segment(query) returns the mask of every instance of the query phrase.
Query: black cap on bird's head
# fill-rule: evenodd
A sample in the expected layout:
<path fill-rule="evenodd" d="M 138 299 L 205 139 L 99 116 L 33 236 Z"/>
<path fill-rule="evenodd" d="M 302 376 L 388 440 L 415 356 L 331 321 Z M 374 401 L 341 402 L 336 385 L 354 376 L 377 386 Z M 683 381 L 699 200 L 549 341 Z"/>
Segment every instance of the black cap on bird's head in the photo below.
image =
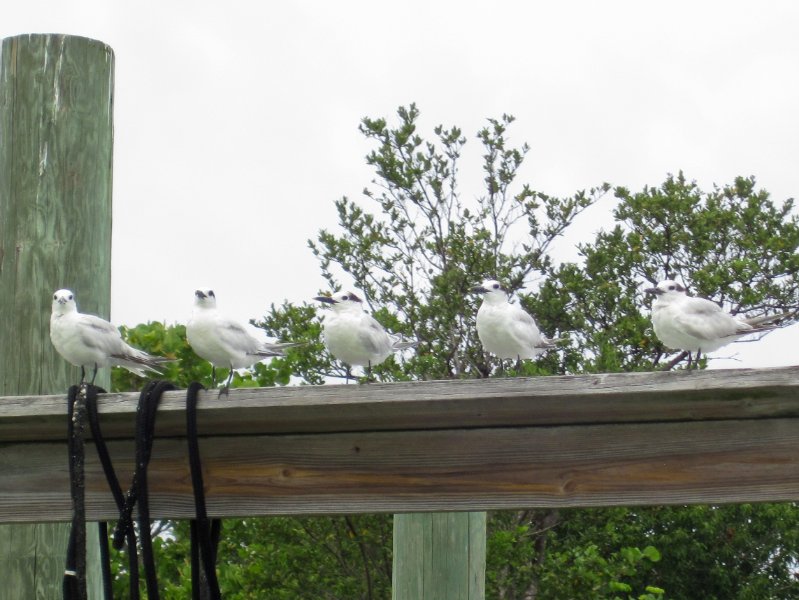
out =
<path fill-rule="evenodd" d="M 351 302 L 362 303 L 362 299 L 353 292 L 339 292 L 328 296 L 318 296 L 313 298 L 316 300 L 331 305 L 335 305 L 347 302 Z"/>
<path fill-rule="evenodd" d="M 205 289 L 197 289 L 194 294 L 195 296 L 195 305 L 202 308 L 216 308 L 216 298 L 213 290 L 207 288 Z"/>
<path fill-rule="evenodd" d="M 474 293 L 478 293 L 482 294 L 501 291 L 507 294 L 508 290 L 501 285 L 499 281 L 495 280 L 488 279 L 483 281 L 480 285 L 474 287 L 470 290 Z"/>
<path fill-rule="evenodd" d="M 674 280 L 663 280 L 655 286 L 651 288 L 646 288 L 643 292 L 659 296 L 670 293 L 683 294 L 688 290 Z"/>

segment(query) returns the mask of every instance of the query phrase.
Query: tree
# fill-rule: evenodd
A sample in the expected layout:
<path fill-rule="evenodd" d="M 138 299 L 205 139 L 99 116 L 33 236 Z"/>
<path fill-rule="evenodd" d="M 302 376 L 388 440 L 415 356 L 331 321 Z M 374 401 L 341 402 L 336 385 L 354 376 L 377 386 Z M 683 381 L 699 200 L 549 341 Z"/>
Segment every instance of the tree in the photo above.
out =
<path fill-rule="evenodd" d="M 737 177 L 734 183 L 705 193 L 681 174 L 669 176 L 663 184 L 635 194 L 620 186 L 614 190 L 619 202 L 613 213 L 616 224 L 610 231 L 599 233 L 594 242 L 577 245 L 584 260 L 582 264 L 562 264 L 551 270 L 537 297 L 529 298 L 529 307 L 543 320 L 555 320 L 574 333 L 577 343 L 568 363 L 579 373 L 662 369 L 662 360 L 670 355 L 669 369 L 687 357 L 685 353 L 673 353 L 656 340 L 649 321 L 649 300 L 640 292 L 645 283 L 648 287 L 668 277 L 682 281 L 693 294 L 715 300 L 733 314 L 756 316 L 783 312 L 796 313 L 799 303 L 799 225 L 791 199 L 777 206 L 764 190 L 756 190 L 754 178 Z"/>
<path fill-rule="evenodd" d="M 376 318 L 391 330 L 420 341 L 418 351 L 407 356 L 400 366 L 392 360 L 374 370 L 382 380 L 488 377 L 499 363 L 483 353 L 472 324 L 476 303 L 469 290 L 487 276 L 498 277 L 515 289 L 546 274 L 553 267 L 548 251 L 553 241 L 565 232 L 576 216 L 610 188 L 606 185 L 566 198 L 551 197 L 515 180 L 529 146 L 511 147 L 506 138 L 507 128 L 514 120 L 509 114 L 492 120 L 477 135 L 483 146 L 484 190 L 474 200 L 464 199 L 457 188 L 458 161 L 466 140 L 458 127 L 435 127 L 435 141 L 425 141 L 417 131 L 418 110 L 414 105 L 398 109 L 399 124 L 392 129 L 384 119 L 364 119 L 359 130 L 378 147 L 365 158 L 378 176 L 363 193 L 374 213 L 345 197 L 336 202 L 340 233 L 323 230 L 309 246 L 320 262 L 323 277 L 331 289 L 340 290 L 342 274 L 363 293 Z M 295 308 L 285 305 L 271 311 L 260 324 L 274 336 L 303 333 Z M 314 372 L 301 371 L 306 381 L 316 383 L 325 377 L 344 376 L 341 366 L 316 362 L 307 354 L 302 358 L 319 370 Z M 318 346 L 308 347 L 309 352 L 317 352 Z"/>
<path fill-rule="evenodd" d="M 417 350 L 388 360 L 373 371 L 383 381 L 496 376 L 500 363 L 482 351 L 474 331 L 475 300 L 468 290 L 486 276 L 498 277 L 516 290 L 528 286 L 517 298 L 535 316 L 546 335 L 569 332 L 571 343 L 521 367 L 525 375 L 673 368 L 680 362 L 679 354 L 669 354 L 653 336 L 642 287 L 670 275 L 688 284 L 695 293 L 718 300 L 735 313 L 796 312 L 799 230 L 791 202 L 776 204 L 748 177 L 707 193 L 680 174 L 639 193 L 616 187 L 615 226 L 579 246 L 583 259 L 577 264 L 556 264 L 548 254 L 553 240 L 566 232 L 576 216 L 610 188 L 606 184 L 568 198 L 553 198 L 516 181 L 528 146 L 512 147 L 506 139 L 512 116 L 490 119 L 477 136 L 483 150 L 484 190 L 463 196 L 457 186 L 459 157 L 466 141 L 458 127 L 435 127 L 432 142 L 418 133 L 418 109 L 400 107 L 394 127 L 382 119 L 364 119 L 360 130 L 375 146 L 366 158 L 377 174 L 360 203 L 343 198 L 335 203 L 340 223 L 335 230 L 324 230 L 308 246 L 319 259 L 323 279 L 330 290 L 352 286 L 363 292 L 375 317 L 390 330 L 421 342 Z M 614 598 L 799 598 L 794 572 L 799 556 L 799 516 L 795 503 L 761 505 L 505 511 L 490 515 L 487 597 L 507 599 Z M 232 534 L 220 550 L 220 564 L 231 564 L 228 593 L 255 585 L 270 597 L 299 597 L 307 589 L 312 597 L 387 598 L 390 585 L 390 516 L 364 515 L 349 519 L 248 519 L 228 525 Z M 321 342 L 322 315 L 317 306 L 284 304 L 271 307 L 258 325 L 277 338 L 307 341 L 307 345 L 237 376 L 238 385 L 272 385 L 288 382 L 290 374 L 314 385 L 345 375 L 343 368 L 324 352 Z M 149 352 L 167 330 L 146 338 L 158 326 L 149 326 L 137 340 Z M 183 557 L 180 534 L 163 545 Z M 181 570 L 174 568 L 169 585 L 181 586 Z M 202 367 L 188 368 L 193 377 L 208 377 Z M 310 565 L 314 574 L 295 572 L 299 565 Z"/>

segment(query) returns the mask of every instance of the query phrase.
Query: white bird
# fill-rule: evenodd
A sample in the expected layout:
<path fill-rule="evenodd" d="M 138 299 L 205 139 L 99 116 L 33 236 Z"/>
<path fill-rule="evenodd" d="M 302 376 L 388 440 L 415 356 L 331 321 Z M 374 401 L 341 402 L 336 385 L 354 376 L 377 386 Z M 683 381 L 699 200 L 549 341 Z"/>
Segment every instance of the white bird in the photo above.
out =
<path fill-rule="evenodd" d="M 146 376 L 146 371 L 160 374 L 164 364 L 173 361 L 166 358 L 152 356 L 127 344 L 122 338 L 118 329 L 111 323 L 97 316 L 79 313 L 76 304 L 73 292 L 64 288 L 54 292 L 50 322 L 50 339 L 58 353 L 70 363 L 81 368 L 81 384 L 85 381 L 86 369 L 93 369 L 91 384 L 95 379 L 99 367 L 120 366 L 142 377 Z"/>
<path fill-rule="evenodd" d="M 688 351 L 690 368 L 692 354 L 695 362 L 699 360 L 700 353 L 710 353 L 747 335 L 754 333 L 772 331 L 776 326 L 767 324 L 787 317 L 787 313 L 744 319 L 740 319 L 723 311 L 719 305 L 707 299 L 687 296 L 685 287 L 672 280 L 665 280 L 643 291 L 657 296 L 652 305 L 652 322 L 655 333 L 662 343 L 670 349 Z"/>
<path fill-rule="evenodd" d="M 399 337 L 390 335 L 381 324 L 363 310 L 361 300 L 354 292 L 340 292 L 329 296 L 318 296 L 313 299 L 331 306 L 333 312 L 325 317 L 323 329 L 324 345 L 333 356 L 347 365 L 347 379 L 351 378 L 349 366 L 365 366 L 370 372 L 372 366 L 382 363 L 394 352 L 415 346 L 417 342 L 402 341 Z"/>
<path fill-rule="evenodd" d="M 472 292 L 481 294 L 483 299 L 476 318 L 478 336 L 484 348 L 501 359 L 531 359 L 554 347 L 556 340 L 545 337 L 540 331 L 533 317 L 518 304 L 509 303 L 509 294 L 497 280 L 484 280 L 481 285 L 472 288 Z"/>
<path fill-rule="evenodd" d="M 187 340 L 195 353 L 212 364 L 212 378 L 215 384 L 215 367 L 221 367 L 231 369 L 225 385 L 220 391 L 220 396 L 228 393 L 233 376 L 233 369 L 249 367 L 268 357 L 282 356 L 285 348 L 301 345 L 297 343 L 269 343 L 256 337 L 254 327 L 240 323 L 219 313 L 216 304 L 215 293 L 211 289 L 195 290 L 194 308 L 192 316 L 186 327 Z"/>

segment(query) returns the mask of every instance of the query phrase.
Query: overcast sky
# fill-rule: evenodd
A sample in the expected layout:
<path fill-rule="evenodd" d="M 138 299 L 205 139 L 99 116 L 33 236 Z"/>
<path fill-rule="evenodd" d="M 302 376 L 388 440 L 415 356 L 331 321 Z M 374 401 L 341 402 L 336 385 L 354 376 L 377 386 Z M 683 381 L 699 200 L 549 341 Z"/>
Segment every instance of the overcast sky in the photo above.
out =
<path fill-rule="evenodd" d="M 112 320 L 130 325 L 146 321 L 186 322 L 196 287 L 213 287 L 224 310 L 242 319 L 262 316 L 271 302 L 310 300 L 324 284 L 305 240 L 337 224 L 333 201 L 344 195 L 356 199 L 373 176 L 362 159 L 370 147 L 356 129 L 362 117 L 393 116 L 397 106 L 417 102 L 427 135 L 435 124 L 459 125 L 468 136 L 460 189 L 467 196 L 480 194 L 479 145 L 473 136 L 488 118 L 513 113 L 512 142 L 532 146 L 520 179 L 551 195 L 569 195 L 605 181 L 638 190 L 680 170 L 707 190 L 740 175 L 751 175 L 778 200 L 795 196 L 799 187 L 799 3 L 793 1 L 545 2 L 402 1 L 209 2 L 25 1 L 4 7 L 0 37 L 29 33 L 67 33 L 99 39 L 114 48 L 116 59 Z M 740 362 L 716 361 L 716 366 L 799 365 L 795 326 L 755 344 L 738 344 L 716 355 L 739 354 Z M 610 196 L 581 218 L 576 233 L 557 248 L 560 257 L 574 258 L 573 244 L 609 220 Z"/>

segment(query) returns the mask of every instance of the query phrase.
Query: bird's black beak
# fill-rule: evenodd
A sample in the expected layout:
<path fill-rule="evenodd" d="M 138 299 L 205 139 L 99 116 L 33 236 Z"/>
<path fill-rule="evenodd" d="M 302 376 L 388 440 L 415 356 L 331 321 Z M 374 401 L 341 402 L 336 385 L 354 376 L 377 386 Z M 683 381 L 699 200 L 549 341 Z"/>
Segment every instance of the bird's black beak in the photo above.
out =
<path fill-rule="evenodd" d="M 336 302 L 332 297 L 326 296 L 316 296 L 318 297 L 314 297 L 314 300 L 329 304 L 335 304 Z"/>
<path fill-rule="evenodd" d="M 644 290 L 642 290 L 646 293 L 656 295 L 660 295 L 664 293 L 663 290 L 660 289 L 656 287 L 652 287 L 654 288 L 648 288 Z"/>
<path fill-rule="evenodd" d="M 476 286 L 470 289 L 472 293 L 477 293 L 481 294 L 489 292 L 489 290 L 482 286 Z"/>
<path fill-rule="evenodd" d="M 198 298 L 202 299 L 207 297 L 205 293 L 204 292 L 200 290 L 196 290 L 195 292 L 195 296 Z"/>

